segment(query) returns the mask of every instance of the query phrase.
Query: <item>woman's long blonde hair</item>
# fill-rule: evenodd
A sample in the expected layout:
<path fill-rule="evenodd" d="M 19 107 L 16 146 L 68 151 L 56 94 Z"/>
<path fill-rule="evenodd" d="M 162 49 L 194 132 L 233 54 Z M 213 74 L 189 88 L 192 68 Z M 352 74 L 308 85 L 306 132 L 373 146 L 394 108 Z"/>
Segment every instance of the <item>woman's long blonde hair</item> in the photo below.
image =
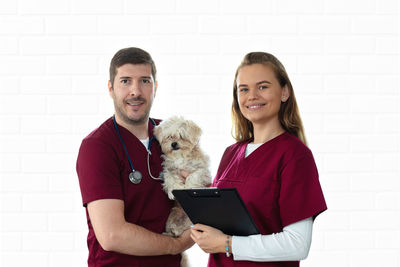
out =
<path fill-rule="evenodd" d="M 307 146 L 307 143 L 304 131 L 303 126 L 292 85 L 285 69 L 281 62 L 276 57 L 271 54 L 263 52 L 251 52 L 246 55 L 238 67 L 236 71 L 233 88 L 233 92 L 232 113 L 231 111 L 233 125 L 232 134 L 237 142 L 246 141 L 254 138 L 254 135 L 252 123 L 244 117 L 239 108 L 237 93 L 237 77 L 239 72 L 242 67 L 254 64 L 261 64 L 272 68 L 281 87 L 287 86 L 289 93 L 289 97 L 287 101 L 282 103 L 278 115 L 280 123 L 284 130 L 297 137 Z"/>

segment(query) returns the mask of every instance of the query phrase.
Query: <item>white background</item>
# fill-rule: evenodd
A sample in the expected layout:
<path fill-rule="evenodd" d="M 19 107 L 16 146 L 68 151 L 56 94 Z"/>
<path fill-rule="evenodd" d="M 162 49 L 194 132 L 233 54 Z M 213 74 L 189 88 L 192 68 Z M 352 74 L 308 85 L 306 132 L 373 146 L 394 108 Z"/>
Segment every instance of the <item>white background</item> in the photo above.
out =
<path fill-rule="evenodd" d="M 113 114 L 113 106 L 107 92 L 108 68 L 111 57 L 120 48 L 135 46 L 143 48 L 152 54 L 159 70 L 159 89 L 151 116 L 159 118 L 180 114 L 196 121 L 203 128 L 202 147 L 210 156 L 214 175 L 224 148 L 233 142 L 230 133 L 230 110 L 232 85 L 235 69 L 244 55 L 251 51 L 265 51 L 276 55 L 285 65 L 293 83 L 310 146 L 315 156 L 328 208 L 315 222 L 312 247 L 308 258 L 300 264 L 304 267 L 355 267 L 400 266 L 399 93 L 399 9 L 397 0 L 206 0 L 198 1 L 176 0 L 142 1 L 116 0 L 0 0 L 0 167 L 1 173 L 0 196 L 1 221 L 0 236 L 0 266 L 85 266 L 87 257 L 86 239 L 87 227 L 75 170 L 77 152 L 82 138 Z M 191 251 L 192 266 L 205 266 L 207 256 L 195 247 Z"/>

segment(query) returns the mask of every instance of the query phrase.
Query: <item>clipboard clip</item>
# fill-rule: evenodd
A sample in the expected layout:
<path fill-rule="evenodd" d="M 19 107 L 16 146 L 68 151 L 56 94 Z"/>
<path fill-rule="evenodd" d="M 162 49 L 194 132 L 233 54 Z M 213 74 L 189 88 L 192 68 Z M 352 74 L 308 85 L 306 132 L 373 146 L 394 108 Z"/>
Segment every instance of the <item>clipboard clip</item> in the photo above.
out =
<path fill-rule="evenodd" d="M 206 188 L 208 189 L 199 189 L 193 190 L 189 192 L 190 196 L 195 197 L 220 197 L 220 191 L 217 189 L 212 189 Z"/>

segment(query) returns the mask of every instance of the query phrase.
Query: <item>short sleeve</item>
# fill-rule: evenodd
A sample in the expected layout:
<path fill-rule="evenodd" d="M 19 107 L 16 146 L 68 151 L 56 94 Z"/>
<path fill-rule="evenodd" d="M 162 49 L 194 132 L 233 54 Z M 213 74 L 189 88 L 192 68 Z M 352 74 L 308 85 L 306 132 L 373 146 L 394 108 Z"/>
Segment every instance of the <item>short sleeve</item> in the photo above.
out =
<path fill-rule="evenodd" d="M 308 151 L 299 156 L 296 156 L 289 160 L 283 167 L 281 173 L 281 184 L 279 201 L 281 220 L 284 227 L 293 223 L 309 217 L 315 217 L 322 212 L 327 209 L 323 193 L 319 181 L 317 168 L 311 152 Z"/>
<path fill-rule="evenodd" d="M 76 166 L 82 197 L 84 207 L 85 206 L 92 201 L 100 199 L 123 199 L 122 187 L 120 179 L 119 168 L 119 163 L 110 144 L 107 144 L 97 140 L 85 139 L 82 143 L 80 148 Z"/>

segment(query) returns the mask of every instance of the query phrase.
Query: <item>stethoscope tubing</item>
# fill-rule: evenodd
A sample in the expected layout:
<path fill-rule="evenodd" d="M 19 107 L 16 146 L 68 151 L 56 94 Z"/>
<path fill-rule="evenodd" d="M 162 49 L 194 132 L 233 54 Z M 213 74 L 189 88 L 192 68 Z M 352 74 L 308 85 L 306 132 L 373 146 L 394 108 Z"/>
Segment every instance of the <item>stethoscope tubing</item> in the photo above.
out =
<path fill-rule="evenodd" d="M 129 180 L 134 184 L 137 184 L 141 182 L 142 178 L 142 176 L 140 172 L 134 169 L 134 167 L 126 146 L 121 135 L 116 122 L 115 115 L 115 113 L 112 118 L 115 129 L 124 149 L 126 155 L 132 171 L 129 176 Z M 147 149 L 147 161 L 148 173 L 152 179 L 157 180 L 163 180 L 163 178 L 161 177 L 154 177 L 151 173 L 150 167 L 149 164 L 149 157 L 151 153 L 150 151 L 153 139 L 155 139 L 154 137 L 150 137 Z M 155 121 L 151 118 L 149 118 L 151 122 L 155 127 L 156 125 Z"/>

